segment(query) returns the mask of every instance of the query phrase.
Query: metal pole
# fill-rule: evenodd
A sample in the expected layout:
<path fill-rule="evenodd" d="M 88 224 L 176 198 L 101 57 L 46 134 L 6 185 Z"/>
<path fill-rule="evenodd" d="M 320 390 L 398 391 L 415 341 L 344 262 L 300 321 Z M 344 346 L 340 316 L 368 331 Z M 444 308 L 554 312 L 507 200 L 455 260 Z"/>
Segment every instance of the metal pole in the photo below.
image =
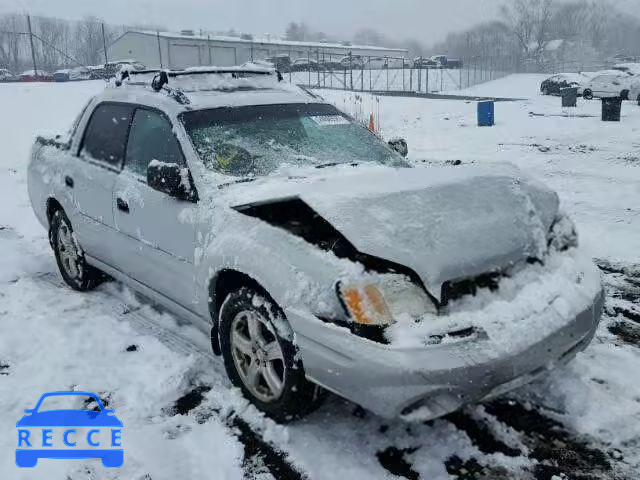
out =
<path fill-rule="evenodd" d="M 426 82 L 425 89 L 425 93 L 429 93 L 429 70 L 428 65 L 425 72 Z"/>
<path fill-rule="evenodd" d="M 387 61 L 386 78 L 386 90 L 389 91 L 389 65 L 388 58 L 387 56 Z"/>
<path fill-rule="evenodd" d="M 157 31 L 157 41 L 159 60 L 161 70 L 163 68 L 163 64 L 162 55 L 160 38 L 159 31 Z"/>
<path fill-rule="evenodd" d="M 316 68 L 317 82 L 317 86 L 320 87 L 321 86 L 320 75 L 320 53 L 318 48 L 316 51 Z"/>
<path fill-rule="evenodd" d="M 350 75 L 350 90 L 354 91 L 353 90 L 353 63 L 352 54 L 353 53 L 349 52 L 349 57 Z"/>
<path fill-rule="evenodd" d="M 105 62 L 105 66 L 108 62 L 108 56 L 106 42 L 105 28 L 104 23 L 101 23 L 101 29 L 103 42 L 104 54 Z"/>
<path fill-rule="evenodd" d="M 27 21 L 28 29 L 30 44 L 32 58 L 34 73 L 35 78 L 37 79 L 38 75 L 37 67 L 36 62 L 36 58 L 33 41 L 33 37 L 30 17 L 31 16 L 27 15 Z"/>
<path fill-rule="evenodd" d="M 403 93 L 406 89 L 405 82 L 405 60 L 403 56 L 402 58 L 402 77 L 403 89 Z"/>
<path fill-rule="evenodd" d="M 214 64 L 213 63 L 210 40 L 210 35 L 207 35 L 207 46 L 208 50 L 209 64 L 210 66 Z M 237 58 L 235 63 L 237 64 Z"/>

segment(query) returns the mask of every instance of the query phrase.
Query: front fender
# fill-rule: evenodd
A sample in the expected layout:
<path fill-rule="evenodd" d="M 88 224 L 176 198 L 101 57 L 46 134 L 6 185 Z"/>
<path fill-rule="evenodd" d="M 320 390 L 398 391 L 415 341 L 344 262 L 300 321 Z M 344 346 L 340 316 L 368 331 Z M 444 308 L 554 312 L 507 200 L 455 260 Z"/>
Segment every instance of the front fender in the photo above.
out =
<path fill-rule="evenodd" d="M 334 290 L 336 281 L 346 272 L 362 272 L 362 267 L 346 259 L 339 259 L 332 253 L 326 252 L 283 230 L 272 226 L 261 220 L 228 210 L 219 229 L 207 222 L 200 225 L 196 237 L 196 279 L 202 298 L 209 299 L 211 283 L 222 270 L 234 270 L 250 277 L 262 286 L 283 310 L 291 308 L 306 310 L 315 315 L 334 318 L 343 311 Z"/>

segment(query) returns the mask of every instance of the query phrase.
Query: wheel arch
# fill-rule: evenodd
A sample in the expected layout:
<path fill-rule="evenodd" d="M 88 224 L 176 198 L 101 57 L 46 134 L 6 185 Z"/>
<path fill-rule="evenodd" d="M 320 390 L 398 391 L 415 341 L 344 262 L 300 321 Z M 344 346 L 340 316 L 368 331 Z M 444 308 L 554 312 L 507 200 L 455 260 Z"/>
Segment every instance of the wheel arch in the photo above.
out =
<path fill-rule="evenodd" d="M 49 197 L 46 202 L 46 217 L 50 226 L 53 216 L 56 211 L 60 210 L 64 210 L 64 209 L 58 200 L 53 197 Z"/>
<path fill-rule="evenodd" d="M 225 298 L 231 293 L 243 287 L 248 287 L 253 288 L 261 292 L 272 302 L 277 305 L 277 303 L 272 297 L 266 288 L 255 279 L 249 275 L 241 271 L 229 268 L 225 268 L 218 271 L 209 282 L 209 291 L 208 304 L 210 316 L 212 321 L 211 340 L 213 351 L 218 356 L 222 355 L 218 336 L 219 330 L 219 312 Z"/>

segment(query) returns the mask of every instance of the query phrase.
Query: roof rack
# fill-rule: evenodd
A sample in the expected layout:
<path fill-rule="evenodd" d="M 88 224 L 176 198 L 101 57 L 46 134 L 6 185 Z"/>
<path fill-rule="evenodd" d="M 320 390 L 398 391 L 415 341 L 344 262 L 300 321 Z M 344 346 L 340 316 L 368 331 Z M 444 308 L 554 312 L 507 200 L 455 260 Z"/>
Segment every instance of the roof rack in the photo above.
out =
<path fill-rule="evenodd" d="M 169 87 L 169 79 L 184 76 L 220 74 L 219 75 L 229 74 L 234 78 L 245 78 L 249 76 L 263 76 L 276 75 L 279 82 L 284 80 L 280 72 L 274 69 L 262 68 L 228 67 L 205 67 L 203 68 L 190 68 L 183 70 L 162 70 L 158 69 L 136 70 L 127 69 L 120 71 L 116 77 L 115 84 L 117 88 L 123 85 L 124 80 L 128 80 L 127 84 L 134 85 L 146 86 L 150 84 L 143 82 L 132 82 L 134 76 L 154 74 L 150 86 L 155 92 L 165 91 L 180 104 L 190 104 L 190 101 L 183 91 L 178 88 Z"/>

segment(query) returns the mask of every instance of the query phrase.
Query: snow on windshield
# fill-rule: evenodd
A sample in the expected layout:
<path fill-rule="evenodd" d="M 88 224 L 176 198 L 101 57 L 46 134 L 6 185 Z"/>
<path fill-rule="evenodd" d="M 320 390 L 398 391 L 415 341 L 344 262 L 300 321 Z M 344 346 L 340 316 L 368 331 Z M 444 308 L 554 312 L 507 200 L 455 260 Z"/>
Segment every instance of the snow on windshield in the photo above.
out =
<path fill-rule="evenodd" d="M 233 176 L 264 176 L 275 172 L 284 165 L 303 166 L 327 166 L 358 163 L 372 163 L 392 165 L 401 165 L 404 161 L 383 142 L 363 127 L 354 123 L 332 106 L 320 104 L 286 104 L 205 110 L 183 114 L 183 121 L 199 155 L 208 169 Z"/>

